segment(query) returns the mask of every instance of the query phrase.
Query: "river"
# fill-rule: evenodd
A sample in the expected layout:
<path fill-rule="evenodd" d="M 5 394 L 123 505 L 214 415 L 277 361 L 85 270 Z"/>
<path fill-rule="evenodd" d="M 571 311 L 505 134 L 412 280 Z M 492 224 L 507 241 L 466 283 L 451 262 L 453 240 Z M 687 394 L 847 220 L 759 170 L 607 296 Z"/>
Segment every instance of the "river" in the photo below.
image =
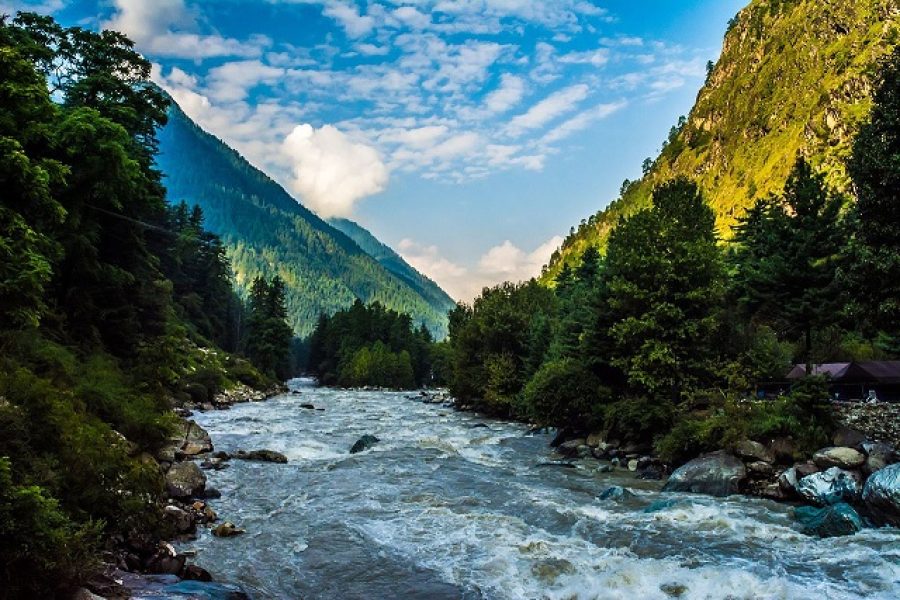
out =
<path fill-rule="evenodd" d="M 900 598 L 900 530 L 870 529 L 853 536 L 823 540 L 803 536 L 794 527 L 789 505 L 741 497 L 718 499 L 696 495 L 660 493 L 658 482 L 640 482 L 629 472 L 600 473 L 596 461 L 585 461 L 576 469 L 536 466 L 549 457 L 549 435 L 531 435 L 522 424 L 491 420 L 410 399 L 402 393 L 329 390 L 294 381 L 301 393 L 196 415 L 197 422 L 211 433 L 217 450 L 270 448 L 288 455 L 288 465 L 232 460 L 228 469 L 208 472 L 209 483 L 224 495 L 212 503 L 221 517 L 247 529 L 243 536 L 220 540 L 202 529 L 197 540 L 180 546 L 197 551 L 196 562 L 220 578 L 241 584 L 256 599 L 364 599 L 715 598 Z M 366 432 L 382 440 L 369 451 L 350 456 L 349 447 Z M 634 491 L 634 497 L 600 500 L 600 494 L 614 484 Z M 319 411 L 300 408 L 301 403 L 312 403 Z"/>

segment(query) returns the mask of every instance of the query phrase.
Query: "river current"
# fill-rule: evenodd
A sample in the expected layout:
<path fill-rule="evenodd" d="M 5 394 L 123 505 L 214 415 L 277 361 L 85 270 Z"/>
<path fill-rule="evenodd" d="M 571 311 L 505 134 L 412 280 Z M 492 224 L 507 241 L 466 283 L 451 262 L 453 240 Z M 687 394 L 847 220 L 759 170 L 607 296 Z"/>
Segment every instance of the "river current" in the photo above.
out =
<path fill-rule="evenodd" d="M 220 489 L 223 498 L 211 502 L 221 517 L 247 529 L 246 535 L 220 540 L 203 528 L 198 539 L 179 548 L 197 550 L 196 562 L 221 579 L 239 583 L 256 599 L 496 599 L 813 598 L 900 598 L 900 529 L 869 529 L 852 536 L 821 540 L 797 532 L 789 505 L 741 497 L 724 499 L 659 492 L 660 483 L 639 481 L 629 472 L 601 473 L 597 461 L 583 461 L 574 469 L 538 465 L 550 457 L 549 436 L 530 434 L 524 425 L 493 420 L 414 400 L 401 393 L 329 390 L 294 381 L 290 385 L 301 392 L 194 416 L 211 434 L 217 450 L 272 449 L 288 455 L 288 465 L 232 460 L 228 469 L 207 472 L 210 486 Z M 381 439 L 371 450 L 352 455 L 347 451 L 363 433 Z M 614 484 L 627 488 L 635 495 L 601 500 L 600 494 Z M 302 403 L 312 403 L 319 411 L 300 408 Z"/>

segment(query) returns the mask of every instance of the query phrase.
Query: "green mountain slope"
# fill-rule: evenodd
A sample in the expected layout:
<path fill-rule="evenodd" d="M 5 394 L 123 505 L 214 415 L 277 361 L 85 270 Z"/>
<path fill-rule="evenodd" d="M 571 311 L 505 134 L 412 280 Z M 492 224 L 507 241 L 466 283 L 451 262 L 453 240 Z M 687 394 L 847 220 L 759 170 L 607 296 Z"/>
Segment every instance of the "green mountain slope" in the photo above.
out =
<path fill-rule="evenodd" d="M 446 331 L 446 302 L 432 293 L 427 299 L 404 279 L 392 273 L 350 238 L 321 219 L 293 199 L 285 190 L 220 140 L 199 128 L 172 102 L 168 124 L 159 131 L 160 152 L 156 163 L 163 173 L 169 201 L 185 200 L 203 208 L 207 228 L 222 237 L 234 268 L 237 287 L 246 292 L 256 275 L 279 276 L 286 282 L 289 319 L 296 333 L 304 337 L 311 333 L 320 312 L 331 314 L 350 305 L 358 298 L 365 302 L 379 301 L 388 308 L 411 314 L 415 323 L 424 322 L 435 335 L 442 337 Z"/>
<path fill-rule="evenodd" d="M 674 176 L 684 175 L 697 181 L 716 212 L 719 234 L 728 238 L 733 224 L 757 198 L 781 189 L 798 154 L 804 154 L 816 168 L 827 174 L 827 181 L 838 190 L 847 191 L 849 183 L 844 164 L 855 132 L 871 108 L 872 79 L 879 61 L 899 40 L 900 4 L 895 0 L 754 0 L 730 22 L 720 59 L 712 69 L 688 118 L 673 128 L 658 158 L 645 166 L 645 176 L 637 182 L 624 182 L 621 197 L 583 223 L 553 256 L 542 278 L 550 283 L 564 263 L 574 263 L 588 245 L 602 246 L 621 216 L 627 216 L 648 205 L 653 186 Z"/>
<path fill-rule="evenodd" d="M 456 304 L 454 300 L 432 280 L 413 268 L 394 250 L 380 241 L 367 230 L 354 221 L 338 218 L 333 218 L 326 221 L 331 225 L 355 241 L 360 248 L 376 260 L 387 270 L 403 281 L 432 306 L 441 308 L 444 312 L 448 312 L 454 308 Z"/>

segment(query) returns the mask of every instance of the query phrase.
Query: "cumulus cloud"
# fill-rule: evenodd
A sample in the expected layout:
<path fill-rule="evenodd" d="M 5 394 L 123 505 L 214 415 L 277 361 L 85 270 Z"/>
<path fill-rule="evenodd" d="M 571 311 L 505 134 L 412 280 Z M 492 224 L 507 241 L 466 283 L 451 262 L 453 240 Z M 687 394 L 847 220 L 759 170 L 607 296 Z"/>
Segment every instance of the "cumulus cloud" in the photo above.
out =
<path fill-rule="evenodd" d="M 470 302 L 479 295 L 482 289 L 507 281 L 523 281 L 539 275 L 542 267 L 548 262 L 552 252 L 560 246 L 563 240 L 560 236 L 555 236 L 531 251 L 521 249 L 508 240 L 491 248 L 483 254 L 475 267 L 470 269 L 444 257 L 436 246 L 421 244 L 410 239 L 404 239 L 398 245 L 398 251 L 407 262 L 421 272 L 434 280 L 454 298 L 461 301 Z"/>
<path fill-rule="evenodd" d="M 521 100 L 525 91 L 525 83 L 522 78 L 505 72 L 501 77 L 501 81 L 499 87 L 485 97 L 485 105 L 488 111 L 492 113 L 502 113 L 507 111 L 517 105 Z"/>
<path fill-rule="evenodd" d="M 576 84 L 557 91 L 531 107 L 528 111 L 513 118 L 508 125 L 506 129 L 507 134 L 516 137 L 529 130 L 539 128 L 556 118 L 572 110 L 588 96 L 589 87 L 584 84 Z"/>
<path fill-rule="evenodd" d="M 389 171 L 375 148 L 354 140 L 330 124 L 317 129 L 308 124 L 300 124 L 284 139 L 283 148 L 285 155 L 293 161 L 292 177 L 288 184 L 305 202 L 307 206 L 324 218 L 349 216 L 356 202 L 366 197 L 383 191 L 389 180 Z"/>
<path fill-rule="evenodd" d="M 548 131 L 540 140 L 540 145 L 547 145 L 558 142 L 588 127 L 597 121 L 605 118 L 626 107 L 628 103 L 624 99 L 613 103 L 606 103 L 600 104 L 592 108 L 581 112 Z"/>
<path fill-rule="evenodd" d="M 363 37 L 372 31 L 376 23 L 374 18 L 368 15 L 361 14 L 357 7 L 353 4 L 345 2 L 334 2 L 326 5 L 323 14 L 334 19 L 341 25 L 348 36 L 352 38 L 358 38 Z"/>

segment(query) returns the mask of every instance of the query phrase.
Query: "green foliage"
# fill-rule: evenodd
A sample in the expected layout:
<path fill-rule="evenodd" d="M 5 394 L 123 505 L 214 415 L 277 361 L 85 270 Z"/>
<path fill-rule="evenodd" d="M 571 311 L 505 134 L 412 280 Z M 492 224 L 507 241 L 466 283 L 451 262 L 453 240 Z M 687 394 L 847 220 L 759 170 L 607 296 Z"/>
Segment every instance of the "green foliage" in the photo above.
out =
<path fill-rule="evenodd" d="M 366 307 L 361 301 L 357 301 L 348 309 L 339 311 L 332 316 L 321 315 L 310 341 L 308 370 L 323 384 L 350 387 L 373 386 L 401 389 L 408 389 L 434 384 L 432 360 L 435 355 L 431 336 L 424 324 L 418 329 L 413 329 L 411 316 L 387 309 L 378 302 Z"/>
<path fill-rule="evenodd" d="M 598 401 L 599 379 L 579 362 L 571 358 L 546 362 L 533 376 L 524 389 L 521 412 L 535 423 L 557 425 L 575 430 L 592 429 L 601 416 L 596 413 L 599 405 Z"/>
<path fill-rule="evenodd" d="M 13 481 L 10 462 L 7 457 L 0 457 L 0 552 L 0 581 L 5 584 L 0 596 L 7 598 L 40 598 L 53 597 L 71 589 L 94 565 L 99 528 L 91 523 L 80 525 L 72 521 L 61 509 L 59 503 L 40 487 L 16 485 Z"/>
<path fill-rule="evenodd" d="M 892 55 L 884 61 L 870 122 L 863 126 L 855 141 L 849 167 L 857 191 L 857 200 L 852 215 L 853 238 L 850 247 L 851 260 L 845 283 L 852 289 L 850 308 L 851 315 L 870 329 L 881 333 L 882 345 L 895 353 L 900 351 L 900 251 L 900 132 L 900 50 L 895 49 Z"/>
<path fill-rule="evenodd" d="M 245 346 L 245 350 L 252 363 L 266 374 L 284 380 L 289 374 L 289 364 L 292 336 L 292 331 L 287 322 L 287 314 L 284 283 L 277 275 L 270 282 L 260 277 L 255 280 L 251 289 Z"/>

